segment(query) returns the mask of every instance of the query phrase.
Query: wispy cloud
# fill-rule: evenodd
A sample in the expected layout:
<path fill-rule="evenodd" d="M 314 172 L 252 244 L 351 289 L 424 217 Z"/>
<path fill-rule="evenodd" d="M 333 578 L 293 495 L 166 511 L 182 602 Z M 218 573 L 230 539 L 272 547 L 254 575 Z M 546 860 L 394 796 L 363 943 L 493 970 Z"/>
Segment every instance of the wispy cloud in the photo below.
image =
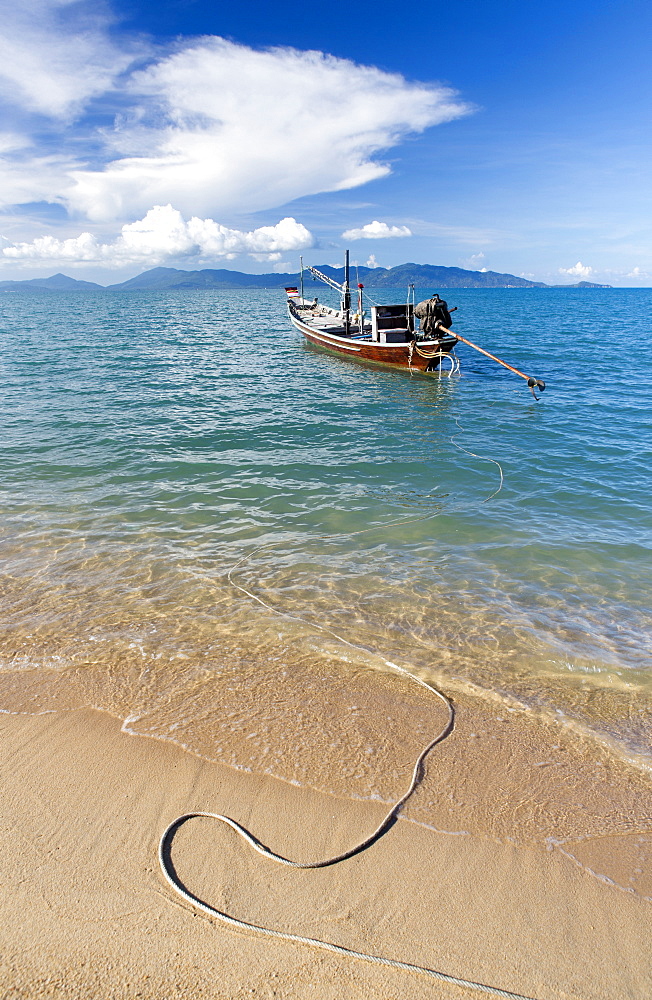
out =
<path fill-rule="evenodd" d="M 342 235 L 342 239 L 352 241 L 362 239 L 378 239 L 402 237 L 408 237 L 412 235 L 411 230 L 406 226 L 389 226 L 384 222 L 374 221 L 359 228 L 353 228 L 345 231 Z"/>
<path fill-rule="evenodd" d="M 115 85 L 116 78 L 144 51 L 142 45 L 132 39 L 123 40 L 119 48 L 108 32 L 110 21 L 106 4 L 82 0 L 21 0 L 2 4 L 2 29 L 0 35 L 0 92 L 7 103 L 28 111 L 55 118 L 68 117 L 79 111 L 90 99 L 106 92 Z"/>
<path fill-rule="evenodd" d="M 73 189 L 65 196 L 72 209 L 98 220 L 141 212 L 151 204 L 169 200 L 185 212 L 253 211 L 284 204 L 301 196 L 356 187 L 390 172 L 374 155 L 396 144 L 406 135 L 462 115 L 469 109 L 447 88 L 409 83 L 403 77 L 317 52 L 288 49 L 256 50 L 215 37 L 201 40 L 133 75 L 128 88 L 139 109 L 139 119 L 132 127 L 123 121 L 112 140 L 129 152 L 97 169 L 75 171 Z M 135 139 L 141 148 L 134 156 Z"/>
<path fill-rule="evenodd" d="M 78 0 L 23 0 L 6 13 L 0 50 L 0 83 L 8 110 L 9 134 L 4 142 L 0 199 L 4 205 L 45 200 L 65 206 L 71 215 L 98 222 L 141 218 L 152 205 L 171 203 L 187 216 L 231 215 L 273 208 L 308 195 L 353 188 L 391 172 L 379 156 L 407 136 L 468 113 L 471 109 L 450 88 L 407 81 L 404 77 L 318 52 L 281 48 L 258 50 L 213 36 L 178 44 L 174 53 L 155 53 L 123 33 L 119 46 L 109 28 L 104 5 Z M 109 107 L 121 109 L 111 122 L 106 118 Z"/>
<path fill-rule="evenodd" d="M 248 254 L 258 260 L 278 261 L 281 252 L 313 246 L 313 237 L 305 227 L 289 217 L 281 220 L 278 224 L 244 232 L 226 227 L 209 218 L 205 219 L 194 217 L 186 221 L 178 210 L 168 206 L 154 206 L 141 220 L 123 226 L 119 236 L 111 243 L 103 243 L 88 231 L 73 238 L 61 240 L 51 236 L 43 236 L 32 241 L 5 246 L 0 252 L 5 259 L 28 264 L 48 262 L 61 264 L 70 263 L 101 263 L 109 267 L 120 267 L 130 264 L 159 264 L 165 260 L 206 256 L 213 258 L 231 259 L 241 254 Z"/>
<path fill-rule="evenodd" d="M 413 226 L 421 237 L 431 237 L 439 239 L 444 239 L 467 246 L 471 248 L 479 245 L 490 246 L 494 244 L 504 244 L 518 238 L 516 233 L 505 230 L 457 225 L 447 225 L 424 219 L 407 219 L 408 223 Z"/>
<path fill-rule="evenodd" d="M 392 172 L 382 155 L 407 137 L 474 110 L 447 86 L 410 81 L 400 75 L 319 52 L 286 48 L 256 49 L 214 36 L 179 40 L 166 48 L 117 29 L 108 0 L 5 0 L 0 48 L 0 98 L 3 102 L 4 131 L 0 133 L 0 207 L 12 215 L 12 242 L 0 255 L 6 263 L 50 261 L 114 264 L 158 262 L 178 256 L 228 257 L 243 253 L 265 259 L 314 244 L 313 236 L 293 218 L 246 232 L 214 221 L 231 220 L 326 192 L 346 191 Z M 410 228 L 374 222 L 345 234 L 348 239 L 410 236 Z M 44 206 L 53 207 L 48 228 L 33 227 Z M 29 235 L 18 233 L 20 208 Z M 85 220 L 71 232 L 71 222 Z"/>

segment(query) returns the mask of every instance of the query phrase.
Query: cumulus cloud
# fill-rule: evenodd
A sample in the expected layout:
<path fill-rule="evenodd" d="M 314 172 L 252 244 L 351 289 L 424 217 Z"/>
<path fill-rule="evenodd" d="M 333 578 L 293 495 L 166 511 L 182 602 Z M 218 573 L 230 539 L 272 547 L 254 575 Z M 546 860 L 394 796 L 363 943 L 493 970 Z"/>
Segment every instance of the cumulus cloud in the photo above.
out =
<path fill-rule="evenodd" d="M 362 239 L 377 239 L 401 237 L 407 237 L 412 235 L 411 230 L 406 226 L 388 226 L 385 222 L 374 221 L 359 228 L 355 228 L 347 230 L 342 234 L 342 239 L 351 241 Z"/>
<path fill-rule="evenodd" d="M 2 5 L 2 30 L 0 36 L 0 90 L 7 101 L 30 111 L 54 117 L 67 116 L 78 110 L 91 98 L 106 92 L 113 85 L 115 80 L 130 64 L 142 46 L 130 43 L 119 48 L 112 41 L 107 30 L 110 23 L 104 5 L 88 0 L 21 0 L 16 3 Z"/>
<path fill-rule="evenodd" d="M 373 269 L 378 268 L 382 266 L 377 260 L 374 254 L 371 254 L 366 262 L 366 266 Z"/>
<path fill-rule="evenodd" d="M 559 268 L 559 274 L 565 274 L 585 279 L 594 274 L 594 269 L 589 266 L 583 265 L 581 261 L 578 261 L 575 265 L 569 268 Z"/>
<path fill-rule="evenodd" d="M 231 259 L 241 254 L 248 254 L 258 260 L 278 261 L 281 251 L 296 250 L 312 246 L 314 241 L 310 232 L 293 218 L 284 218 L 274 226 L 266 226 L 247 232 L 226 227 L 209 218 L 204 219 L 193 217 L 186 221 L 178 210 L 168 205 L 154 207 L 140 220 L 124 225 L 119 236 L 112 243 L 103 243 L 88 231 L 76 237 L 60 240 L 52 236 L 42 236 L 29 243 L 17 243 L 3 248 L 1 254 L 4 258 L 19 262 L 101 263 L 107 266 L 121 267 L 130 264 L 147 264 L 152 267 L 170 258 L 202 256 Z"/>

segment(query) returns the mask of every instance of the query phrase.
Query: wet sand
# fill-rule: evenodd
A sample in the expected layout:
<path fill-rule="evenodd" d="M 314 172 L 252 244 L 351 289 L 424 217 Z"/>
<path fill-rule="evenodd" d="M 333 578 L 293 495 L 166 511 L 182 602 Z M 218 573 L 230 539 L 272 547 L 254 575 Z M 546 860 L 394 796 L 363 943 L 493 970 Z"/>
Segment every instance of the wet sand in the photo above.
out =
<path fill-rule="evenodd" d="M 33 716 L 0 715 L 3 802 L 1 827 L 2 893 L 0 995 L 8 1000 L 40 997 L 139 998 L 313 998 L 319 1000 L 463 997 L 481 994 L 409 973 L 225 927 L 176 900 L 157 867 L 157 845 L 162 830 L 178 814 L 198 810 L 224 812 L 242 823 L 274 850 L 302 861 L 339 853 L 370 832 L 386 810 L 381 803 L 342 798 L 202 760 L 169 743 L 122 733 L 119 720 L 90 709 Z M 173 848 L 178 873 L 192 893 L 242 919 L 420 965 L 539 999 L 613 1000 L 652 996 L 652 903 L 644 897 L 649 831 L 629 810 L 646 811 L 643 777 L 618 799 L 618 785 L 610 786 L 610 809 L 620 816 L 621 833 L 576 840 L 575 849 L 516 844 L 481 827 L 456 836 L 426 827 L 423 804 L 417 821 L 402 817 L 375 846 L 347 862 L 319 871 L 287 870 L 253 853 L 235 834 L 212 820 L 195 820 L 179 829 Z M 546 813 L 555 761 L 541 756 L 542 731 L 514 717 L 497 753 L 489 754 L 478 717 L 464 723 L 477 729 L 473 738 L 445 743 L 428 764 L 422 791 L 425 801 L 446 799 L 446 788 L 478 816 L 495 804 L 497 814 Z M 605 793 L 588 774 L 579 778 L 568 797 L 593 823 L 590 797 Z M 538 785 L 523 787 L 528 774 L 537 774 Z M 487 740 L 495 740 L 495 726 L 487 726 Z"/>

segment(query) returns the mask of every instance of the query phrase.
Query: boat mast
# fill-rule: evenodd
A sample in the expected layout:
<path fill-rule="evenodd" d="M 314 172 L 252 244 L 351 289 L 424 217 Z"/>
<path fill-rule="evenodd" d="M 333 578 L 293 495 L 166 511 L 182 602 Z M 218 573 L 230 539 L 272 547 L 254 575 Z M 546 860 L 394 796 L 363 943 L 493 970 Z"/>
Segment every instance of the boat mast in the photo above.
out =
<path fill-rule="evenodd" d="M 300 256 L 300 293 L 301 301 L 303 304 L 304 296 L 303 270 L 303 258 L 304 257 Z"/>
<path fill-rule="evenodd" d="M 345 252 L 344 277 L 344 282 L 342 288 L 342 309 L 344 316 L 344 321 L 345 335 L 348 336 L 350 332 L 350 296 L 349 273 L 349 252 L 348 248 Z"/>

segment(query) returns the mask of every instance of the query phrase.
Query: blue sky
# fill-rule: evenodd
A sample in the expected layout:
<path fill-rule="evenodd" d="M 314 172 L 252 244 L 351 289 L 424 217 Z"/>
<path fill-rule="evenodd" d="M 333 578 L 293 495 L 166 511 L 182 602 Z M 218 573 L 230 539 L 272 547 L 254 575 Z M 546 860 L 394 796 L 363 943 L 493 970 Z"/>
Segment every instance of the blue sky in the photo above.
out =
<path fill-rule="evenodd" d="M 624 286 L 652 286 L 651 196 L 649 175 L 652 5 L 635 0 L 559 3 L 465 0 L 404 4 L 365 1 L 286 8 L 263 2 L 220 3 L 197 0 L 112 0 L 22 0 L 20 5 L 3 0 L 0 45 L 0 279 L 42 276 L 60 271 L 108 284 L 154 266 L 223 267 L 249 271 L 296 270 L 299 253 L 309 262 L 338 264 L 347 245 L 355 261 L 390 266 L 408 261 L 509 272 L 552 283 L 571 283 L 582 279 Z"/>

